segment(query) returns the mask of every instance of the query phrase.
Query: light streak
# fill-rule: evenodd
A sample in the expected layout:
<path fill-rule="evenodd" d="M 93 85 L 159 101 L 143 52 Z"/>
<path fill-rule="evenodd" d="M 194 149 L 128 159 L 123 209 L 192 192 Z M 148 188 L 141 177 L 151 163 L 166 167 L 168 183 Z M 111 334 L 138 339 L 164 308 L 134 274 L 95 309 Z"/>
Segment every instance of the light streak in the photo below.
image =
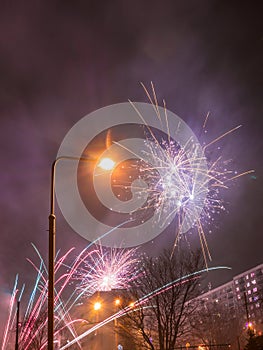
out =
<path fill-rule="evenodd" d="M 13 324 L 11 321 L 12 319 L 12 316 L 15 316 L 14 311 L 14 307 L 16 295 L 18 292 L 17 288 L 18 280 L 18 275 L 16 275 L 13 290 L 11 296 L 8 313 L 8 319 L 5 327 L 2 344 L 1 350 L 4 350 L 6 347 L 6 345 L 9 337 L 10 323 L 12 328 Z"/>
<path fill-rule="evenodd" d="M 24 350 L 29 350 L 36 340 L 42 341 L 39 345 L 41 349 L 45 348 L 47 341 L 46 327 L 47 325 L 47 307 L 46 303 L 48 290 L 47 285 L 48 287 L 47 269 L 38 249 L 33 245 L 34 248 L 40 260 L 39 266 L 30 260 L 28 260 L 37 272 L 36 279 L 23 316 L 22 319 L 19 332 L 19 347 Z M 61 257 L 56 256 L 55 269 L 57 278 L 55 286 L 55 334 L 59 334 L 62 330 L 66 328 L 74 339 L 76 336 L 76 331 L 74 326 L 76 322 L 81 322 L 84 320 L 72 320 L 69 311 L 73 304 L 69 304 L 66 308 L 63 299 L 63 294 L 69 286 L 73 275 L 78 265 L 76 262 L 72 266 L 68 267 L 66 272 L 63 271 L 63 267 L 65 270 L 65 261 L 73 251 L 71 248 L 66 254 Z M 15 299 L 21 300 L 22 294 L 24 290 L 24 285 L 22 286 L 20 294 L 19 292 L 18 283 L 18 275 L 17 274 L 9 306 L 9 314 L 4 333 L 1 350 L 6 350 L 8 345 L 8 340 L 11 333 L 14 328 L 14 322 L 16 314 Z"/>
<path fill-rule="evenodd" d="M 142 305 L 155 296 L 159 294 L 164 292 L 173 286 L 179 283 L 185 283 L 192 278 L 196 278 L 203 273 L 210 271 L 222 269 L 232 269 L 225 266 L 218 266 L 216 267 L 212 267 L 193 272 L 182 277 L 176 279 L 170 282 L 165 285 L 158 288 L 143 296 L 136 301 L 134 301 L 132 306 L 128 306 L 121 310 L 113 314 L 104 320 L 89 329 L 81 334 L 77 337 L 60 348 L 60 350 L 64 350 L 87 336 L 93 332 L 107 324 L 115 319 L 117 319 L 124 316 L 128 313 L 134 312 L 139 309 L 135 307 L 144 307 Z"/>
<path fill-rule="evenodd" d="M 108 253 L 100 246 L 93 247 L 94 242 L 92 242 L 78 254 L 71 264 L 66 263 L 70 260 L 75 248 L 70 249 L 61 257 L 58 251 L 55 261 L 55 293 L 54 308 L 55 338 L 60 336 L 61 331 L 65 329 L 69 332 L 71 339 L 76 339 L 77 335 L 75 326 L 79 323 L 88 322 L 82 319 L 72 319 L 70 312 L 78 300 L 88 293 L 86 288 L 78 288 L 75 286 L 76 282 L 76 276 L 80 276 L 84 269 L 94 280 L 99 268 L 100 269 L 102 281 L 103 267 L 105 267 L 104 273 L 108 272 L 111 265 L 110 260 L 114 262 L 115 268 L 111 267 L 114 274 L 115 282 L 111 287 L 122 286 L 128 286 L 126 276 L 126 282 L 124 274 L 129 272 L 131 280 L 136 274 L 136 269 L 131 267 L 136 264 L 135 253 L 136 249 L 129 250 L 119 249 L 111 249 Z M 40 350 L 45 348 L 47 344 L 47 336 L 46 332 L 47 322 L 47 307 L 46 303 L 48 290 L 48 271 L 44 261 L 38 249 L 32 244 L 39 260 L 39 264 L 34 263 L 32 259 L 27 259 L 30 263 L 37 273 L 35 281 L 24 313 L 19 332 L 19 346 L 25 350 L 29 350 L 35 341 L 39 338 L 41 338 Z M 10 301 L 8 319 L 5 328 L 1 350 L 7 350 L 9 336 L 14 328 L 16 312 L 15 303 L 16 298 L 20 300 L 24 290 L 24 284 L 19 294 L 18 281 L 18 276 L 16 276 L 14 287 Z M 91 286 L 103 287 L 102 282 L 100 285 L 97 279 L 96 283 Z M 114 228 L 104 234 L 104 236 L 110 233 L 116 228 Z M 130 220 L 118 225 L 118 227 L 130 221 Z M 76 344 L 81 348 L 77 339 Z M 90 274 L 87 269 L 89 265 Z M 111 286 L 108 282 L 107 288 Z M 97 261 L 97 266 L 93 266 Z M 96 242 L 101 238 L 99 237 Z"/>

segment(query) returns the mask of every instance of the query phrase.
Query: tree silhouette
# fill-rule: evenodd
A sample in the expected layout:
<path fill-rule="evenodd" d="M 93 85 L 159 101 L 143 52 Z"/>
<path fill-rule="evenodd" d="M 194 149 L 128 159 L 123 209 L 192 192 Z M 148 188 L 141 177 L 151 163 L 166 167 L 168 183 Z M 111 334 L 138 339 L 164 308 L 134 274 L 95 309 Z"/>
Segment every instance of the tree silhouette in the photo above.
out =
<path fill-rule="evenodd" d="M 194 298 L 198 295 L 200 279 L 200 274 L 194 274 L 203 267 L 203 258 L 199 251 L 195 252 L 181 250 L 173 254 L 169 251 L 164 251 L 156 258 L 144 256 L 141 263 L 141 273 L 133 284 L 129 291 L 129 296 L 130 300 L 136 300 L 133 307 L 129 310 L 124 318 L 120 322 L 123 332 L 125 332 L 127 337 L 132 337 L 134 338 L 138 348 L 168 350 L 174 349 L 177 339 L 184 334 L 190 331 L 190 324 L 189 319 L 193 313 L 195 308 L 195 303 Z"/>

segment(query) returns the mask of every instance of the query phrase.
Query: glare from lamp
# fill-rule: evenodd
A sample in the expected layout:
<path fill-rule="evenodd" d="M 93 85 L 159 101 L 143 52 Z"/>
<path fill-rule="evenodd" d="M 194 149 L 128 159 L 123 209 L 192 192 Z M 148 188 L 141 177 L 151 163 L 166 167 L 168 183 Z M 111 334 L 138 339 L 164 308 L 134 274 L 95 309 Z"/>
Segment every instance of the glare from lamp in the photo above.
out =
<path fill-rule="evenodd" d="M 115 164 L 115 163 L 112 159 L 108 158 L 102 158 L 98 165 L 101 169 L 106 170 L 112 170 L 114 168 Z"/>
<path fill-rule="evenodd" d="M 101 303 L 99 302 L 95 302 L 94 306 L 94 310 L 96 311 L 100 309 L 101 307 Z"/>

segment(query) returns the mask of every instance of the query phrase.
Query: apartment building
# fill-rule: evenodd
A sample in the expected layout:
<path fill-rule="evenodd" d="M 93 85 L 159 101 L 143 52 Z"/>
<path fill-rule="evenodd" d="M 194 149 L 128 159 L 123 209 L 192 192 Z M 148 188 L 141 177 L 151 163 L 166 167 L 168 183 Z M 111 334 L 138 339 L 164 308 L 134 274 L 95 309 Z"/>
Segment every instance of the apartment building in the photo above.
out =
<path fill-rule="evenodd" d="M 242 317 L 244 321 L 244 324 L 250 322 L 257 328 L 263 332 L 263 263 L 238 275 L 234 276 L 232 280 L 216 288 L 211 289 L 207 292 L 202 294 L 199 298 L 201 300 L 201 304 L 211 304 L 215 305 L 217 304 L 228 309 L 232 314 L 232 316 L 238 317 Z"/>
<path fill-rule="evenodd" d="M 236 302 L 238 309 L 243 309 L 243 318 L 248 322 L 252 323 L 253 327 L 258 331 L 263 332 L 263 264 L 261 264 L 236 276 L 234 276 L 233 281 Z"/>
<path fill-rule="evenodd" d="M 187 338 L 191 344 L 215 344 L 219 344 L 221 350 L 231 345 L 233 349 L 240 349 L 246 341 L 248 329 L 252 330 L 257 334 L 263 334 L 263 263 L 238 275 L 234 276 L 232 280 L 220 286 L 200 295 L 196 300 L 196 312 L 192 322 L 192 332 L 182 341 L 185 342 Z"/>

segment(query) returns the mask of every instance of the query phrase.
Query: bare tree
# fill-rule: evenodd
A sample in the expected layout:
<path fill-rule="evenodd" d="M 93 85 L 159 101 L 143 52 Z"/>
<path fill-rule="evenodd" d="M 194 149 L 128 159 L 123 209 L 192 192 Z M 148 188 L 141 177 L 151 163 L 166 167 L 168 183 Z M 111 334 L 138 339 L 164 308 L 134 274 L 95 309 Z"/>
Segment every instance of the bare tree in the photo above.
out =
<path fill-rule="evenodd" d="M 207 345 L 212 344 L 216 350 L 218 344 L 220 350 L 225 343 L 226 349 L 228 343 L 234 348 L 239 348 L 241 339 L 240 337 L 242 332 L 242 318 L 234 306 L 230 307 L 222 302 L 212 301 L 206 301 L 200 298 L 195 313 L 191 318 L 192 332 L 193 338 L 197 341 Z"/>
<path fill-rule="evenodd" d="M 165 251 L 156 258 L 144 256 L 141 263 L 142 270 L 140 275 L 130 288 L 129 295 L 130 300 L 134 300 L 134 306 L 128 309 L 125 317 L 120 321 L 123 331 L 126 332 L 126 336 L 134 338 L 138 348 L 166 350 L 170 350 L 174 349 L 178 337 L 188 332 L 190 324 L 189 319 L 194 310 L 194 302 L 190 301 L 197 297 L 200 273 L 197 272 L 203 267 L 203 259 L 200 252 L 180 251 L 171 255 L 170 251 Z"/>

